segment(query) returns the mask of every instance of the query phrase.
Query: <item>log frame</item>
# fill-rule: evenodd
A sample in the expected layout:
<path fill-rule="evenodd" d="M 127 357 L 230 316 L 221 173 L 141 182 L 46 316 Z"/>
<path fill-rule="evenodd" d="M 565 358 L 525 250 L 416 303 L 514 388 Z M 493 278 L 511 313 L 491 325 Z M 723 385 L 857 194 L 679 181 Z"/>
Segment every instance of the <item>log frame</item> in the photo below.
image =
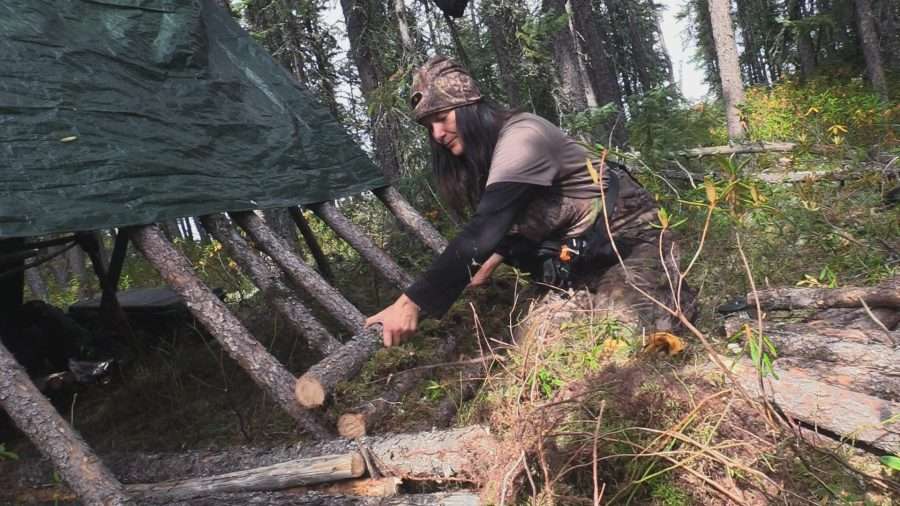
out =
<path fill-rule="evenodd" d="M 330 202 L 321 202 L 307 206 L 365 259 L 385 278 L 398 288 L 403 290 L 413 283 L 413 279 L 388 255 L 375 244 L 364 232 L 345 216 Z"/>
<path fill-rule="evenodd" d="M 301 234 L 311 253 L 322 276 L 327 279 L 334 279 L 334 275 L 330 268 L 330 264 L 303 213 L 302 209 L 298 207 L 291 207 L 288 210 L 291 217 Z"/>
<path fill-rule="evenodd" d="M 439 255 L 446 247 L 448 242 L 403 196 L 398 190 L 391 186 L 387 186 L 372 191 L 400 222 L 404 225 L 428 247 Z"/>
<path fill-rule="evenodd" d="M 222 215 L 208 215 L 200 218 L 202 224 L 212 236 L 222 244 L 225 251 L 262 292 L 264 296 L 285 319 L 300 333 L 306 338 L 310 345 L 327 355 L 339 348 L 341 344 L 315 317 L 312 313 L 285 284 L 280 273 L 274 272 L 259 255 Z"/>
<path fill-rule="evenodd" d="M 0 343 L 0 405 L 42 453 L 49 458 L 60 475 L 79 497 L 89 504 L 106 505 L 126 504 L 127 497 L 120 483 L 81 438 L 62 418 L 51 404 L 32 383 L 24 369 L 4 346 Z"/>
<path fill-rule="evenodd" d="M 229 213 L 233 221 L 246 231 L 259 248 L 274 260 L 293 283 L 305 290 L 320 304 L 346 329 L 355 334 L 362 332 L 365 316 L 324 279 L 321 275 L 291 252 L 284 240 L 277 236 L 255 213 L 247 211 Z"/>
<path fill-rule="evenodd" d="M 312 413 L 303 409 L 295 403 L 291 390 L 294 378 L 249 332 L 243 325 L 196 275 L 185 257 L 178 252 L 164 237 L 158 226 L 151 225 L 129 229 L 129 234 L 133 242 L 145 257 L 184 301 L 195 318 L 213 335 L 223 348 L 277 404 L 314 437 L 321 439 L 329 436 L 330 432 Z"/>

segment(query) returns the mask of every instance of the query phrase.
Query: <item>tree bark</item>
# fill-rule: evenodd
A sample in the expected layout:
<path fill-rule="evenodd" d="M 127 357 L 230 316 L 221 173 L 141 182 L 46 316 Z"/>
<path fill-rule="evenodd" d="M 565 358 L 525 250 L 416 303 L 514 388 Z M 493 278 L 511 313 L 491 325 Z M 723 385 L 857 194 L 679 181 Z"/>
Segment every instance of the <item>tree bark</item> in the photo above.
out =
<path fill-rule="evenodd" d="M 888 101 L 888 93 L 881 56 L 881 51 L 870 0 L 854 0 L 857 14 L 859 40 L 861 44 L 866 64 L 867 75 L 871 85 L 882 100 Z"/>
<path fill-rule="evenodd" d="M 376 399 L 362 403 L 350 409 L 339 417 L 337 426 L 339 435 L 351 439 L 361 437 L 371 433 L 371 429 L 381 421 L 406 394 L 432 374 L 432 369 L 421 369 L 411 372 L 401 371 L 395 374 L 393 383 Z M 441 358 L 449 357 L 456 348 L 458 340 L 455 335 L 449 335 L 441 344 L 436 356 Z"/>
<path fill-rule="evenodd" d="M 132 241 L 146 258 L 184 301 L 193 315 L 217 340 L 223 348 L 276 403 L 314 437 L 322 439 L 328 437 L 330 433 L 313 414 L 303 409 L 295 403 L 291 390 L 294 378 L 275 358 L 270 355 L 263 345 L 253 338 L 244 326 L 194 273 L 187 259 L 168 243 L 156 226 L 144 226 L 129 231 Z"/>
<path fill-rule="evenodd" d="M 27 374 L 4 346 L 0 343 L 0 405 L 42 453 L 49 458 L 60 475 L 86 504 L 107 505 L 126 504 L 127 498 L 120 484 L 81 438 L 60 416 L 56 410 L 31 382 Z"/>
<path fill-rule="evenodd" d="M 507 99 L 507 105 L 514 108 L 527 106 L 526 94 L 521 85 L 521 74 L 518 69 L 522 58 L 521 48 L 516 38 L 518 28 L 513 10 L 509 4 L 509 0 L 486 0 L 482 3 L 483 13 L 483 18 L 489 30 L 491 42 L 499 69 L 500 77 Z"/>
<path fill-rule="evenodd" d="M 839 307 L 845 308 L 862 307 L 862 300 L 870 307 L 879 307 L 900 308 L 900 291 L 895 287 L 883 287 L 859 288 L 780 288 L 760 290 L 756 292 L 762 308 L 766 310 L 777 309 L 817 308 L 819 309 Z M 753 293 L 749 293 L 746 300 L 752 307 L 754 303 Z"/>
<path fill-rule="evenodd" d="M 214 476 L 173 480 L 157 483 L 126 485 L 126 491 L 133 497 L 143 500 L 147 499 L 173 501 L 192 499 L 224 493 L 268 491 L 280 490 L 291 487 L 343 480 L 362 476 L 367 469 L 361 453 L 353 452 L 339 455 L 329 455 L 305 459 L 298 459 L 286 462 Z"/>
<path fill-rule="evenodd" d="M 148 483 L 207 476 L 272 465 L 296 459 L 357 452 L 365 445 L 382 475 L 399 477 L 405 480 L 444 480 L 480 485 L 491 479 L 486 473 L 498 451 L 499 442 L 484 428 L 477 425 L 447 430 L 365 437 L 357 440 L 335 439 L 313 443 L 309 442 L 271 448 L 240 447 L 223 449 L 205 449 L 153 454 L 125 453 L 105 455 L 103 459 L 119 479 L 126 483 Z M 16 462 L 0 478 L 6 488 L 42 487 L 52 480 L 52 469 L 45 461 L 35 460 L 28 462 Z"/>
<path fill-rule="evenodd" d="M 405 289 L 413 283 L 413 279 L 385 253 L 360 229 L 342 214 L 337 209 L 331 202 L 323 202 L 308 206 L 345 241 L 349 244 L 385 278 L 401 290 Z"/>
<path fill-rule="evenodd" d="M 382 202 L 407 229 L 415 235 L 428 247 L 439 254 L 447 247 L 447 241 L 403 196 L 400 192 L 391 186 L 387 186 L 373 191 Z"/>
<path fill-rule="evenodd" d="M 332 394 L 337 384 L 350 378 L 357 374 L 369 358 L 378 350 L 382 343 L 380 323 L 356 335 L 340 348 L 309 369 L 297 379 L 295 386 L 295 396 L 300 405 L 306 408 L 314 408 L 322 406 L 327 398 Z"/>
<path fill-rule="evenodd" d="M 817 381 L 813 376 L 802 369 L 776 369 L 778 379 L 770 377 L 765 382 L 770 383 L 775 405 L 787 416 L 818 428 L 838 435 L 852 442 L 865 444 L 884 451 L 896 453 L 900 451 L 900 422 L 895 419 L 900 410 L 900 403 L 892 402 Z M 733 369 L 741 385 L 749 392 L 761 396 L 757 371 L 749 361 L 743 360 L 734 365 Z"/>
<path fill-rule="evenodd" d="M 385 19 L 384 2 L 371 2 L 360 0 L 340 0 L 345 20 L 352 58 L 358 70 L 361 89 L 368 105 L 373 109 L 370 100 L 371 95 L 387 78 L 379 65 L 375 53 L 380 43 L 372 38 L 377 31 L 376 21 Z M 400 158 L 397 147 L 394 143 L 399 137 L 398 133 L 400 129 L 396 119 L 390 115 L 377 111 L 370 116 L 369 127 L 375 149 L 375 158 L 389 182 L 395 181 L 400 177 L 401 171 Z"/>
<path fill-rule="evenodd" d="M 263 212 L 263 219 L 270 228 L 283 239 L 285 243 L 295 255 L 302 256 L 297 239 L 297 229 L 293 219 L 289 214 L 288 210 L 284 209 L 268 209 Z"/>
<path fill-rule="evenodd" d="M 726 121 L 730 141 L 737 141 L 744 138 L 744 130 L 740 120 L 740 113 L 738 107 L 743 101 L 743 87 L 733 29 L 729 0 L 709 0 L 709 10 L 713 35 L 715 42 L 718 65 L 722 87 L 722 93 L 726 111 Z"/>
<path fill-rule="evenodd" d="M 811 360 L 807 358 L 791 357 L 775 359 L 775 371 L 780 375 L 779 371 L 800 369 L 818 381 L 893 402 L 900 402 L 900 376 L 894 367 L 894 371 L 883 371 L 853 364 L 837 364 L 831 361 Z"/>
<path fill-rule="evenodd" d="M 300 207 L 293 207 L 288 210 L 293 220 L 311 253 L 322 276 L 328 279 L 333 279 L 334 275 L 330 267 L 330 263 L 321 248 Z"/>
<path fill-rule="evenodd" d="M 331 496 L 315 493 L 300 495 L 289 493 L 281 493 L 229 494 L 185 502 L 167 503 L 166 506 L 251 506 L 255 505 L 266 506 L 397 506 L 478 506 L 482 504 L 478 495 L 471 492 L 457 491 L 428 494 L 401 495 L 393 497 L 373 497 Z"/>
<path fill-rule="evenodd" d="M 252 249 L 246 241 L 226 220 L 223 215 L 211 215 L 200 218 L 203 224 L 223 246 L 227 254 L 237 262 L 252 281 L 263 293 L 265 297 L 274 307 L 299 333 L 305 337 L 311 346 L 328 355 L 340 347 L 341 343 L 333 337 L 287 286 L 279 273 L 273 272 L 257 252 Z"/>
<path fill-rule="evenodd" d="M 290 252 L 284 241 L 271 231 L 260 218 L 251 212 L 230 213 L 233 220 L 241 226 L 258 246 L 263 251 L 274 260 L 293 283 L 304 289 L 320 304 L 346 329 L 356 334 L 362 332 L 365 316 L 314 270 Z"/>
<path fill-rule="evenodd" d="M 570 16 L 567 22 L 568 30 L 559 30 L 553 36 L 553 54 L 557 70 L 556 80 L 558 84 L 559 92 L 557 102 L 560 115 L 588 109 L 585 80 L 586 74 L 583 70 L 576 48 L 576 33 L 574 27 L 574 21 Z M 555 16 L 566 14 L 570 9 L 565 8 L 571 3 L 564 0 L 544 0 L 541 8 L 543 13 Z M 590 93 L 596 107 L 596 99 L 591 88 Z"/>
<path fill-rule="evenodd" d="M 815 72 L 816 62 L 816 57 L 813 42 L 808 29 L 799 27 L 795 29 L 794 34 L 796 40 L 800 74 L 802 80 L 809 78 Z M 791 21 L 795 23 L 801 22 L 804 18 L 803 5 L 803 0 L 789 0 L 788 5 L 788 13 Z"/>

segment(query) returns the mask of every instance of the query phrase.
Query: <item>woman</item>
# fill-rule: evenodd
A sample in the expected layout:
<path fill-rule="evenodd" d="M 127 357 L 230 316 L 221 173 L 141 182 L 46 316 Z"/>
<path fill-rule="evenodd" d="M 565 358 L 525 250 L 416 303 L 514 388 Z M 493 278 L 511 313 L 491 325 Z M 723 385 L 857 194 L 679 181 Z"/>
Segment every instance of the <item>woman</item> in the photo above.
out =
<path fill-rule="evenodd" d="M 472 77 L 457 63 L 445 57 L 437 56 L 429 60 L 414 76 L 410 100 L 415 120 L 429 129 L 435 174 L 440 194 L 458 213 L 468 207 L 475 212 L 461 232 L 423 275 L 390 306 L 367 320 L 366 326 L 381 322 L 385 346 L 397 345 L 415 331 L 421 311 L 439 319 L 468 285 L 483 284 L 501 262 L 508 261 L 545 281 L 556 282 L 569 273 L 559 259 L 561 246 L 568 245 L 572 253 L 596 257 L 608 244 L 602 213 L 601 195 L 616 194 L 619 178 L 615 172 L 596 167 L 601 173 L 602 185 L 595 183 L 586 163 L 590 155 L 585 148 L 548 121 L 529 113 L 514 113 L 497 108 L 485 101 Z M 607 196 L 608 210 L 617 202 L 615 196 Z"/>

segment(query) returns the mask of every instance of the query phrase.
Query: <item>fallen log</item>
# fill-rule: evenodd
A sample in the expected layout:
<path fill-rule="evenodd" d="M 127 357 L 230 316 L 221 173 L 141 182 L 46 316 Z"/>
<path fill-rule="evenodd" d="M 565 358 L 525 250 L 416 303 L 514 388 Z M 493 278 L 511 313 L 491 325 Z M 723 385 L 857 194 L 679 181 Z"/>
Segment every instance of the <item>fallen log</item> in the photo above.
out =
<path fill-rule="evenodd" d="M 382 475 L 417 481 L 442 481 L 466 483 L 478 486 L 491 478 L 487 473 L 498 451 L 499 443 L 484 427 L 471 426 L 445 430 L 363 437 L 357 440 L 338 439 L 270 448 L 238 447 L 225 449 L 193 450 L 163 453 L 119 453 L 102 456 L 108 467 L 123 483 L 148 483 L 202 477 L 267 466 L 297 459 L 358 452 L 365 446 Z M 54 482 L 53 467 L 45 460 L 18 461 L 3 467 L 2 481 L 5 489 L 42 487 Z"/>
<path fill-rule="evenodd" d="M 889 308 L 872 308 L 868 311 L 864 308 L 828 308 L 816 312 L 807 319 L 807 325 L 826 326 L 864 330 L 882 330 L 882 324 L 888 329 L 895 329 L 900 321 L 900 311 Z"/>
<path fill-rule="evenodd" d="M 330 431 L 310 412 L 297 405 L 291 390 L 294 378 L 243 325 L 197 276 L 187 259 L 182 255 L 165 239 L 156 225 L 139 227 L 129 230 L 132 241 L 148 261 L 185 302 L 194 317 L 213 335 L 223 348 L 273 400 L 303 428 L 316 438 L 323 439 L 330 435 Z"/>
<path fill-rule="evenodd" d="M 272 305 L 300 334 L 304 336 L 311 346 L 322 352 L 326 356 L 338 349 L 341 345 L 303 304 L 284 282 L 280 274 L 273 272 L 257 252 L 253 250 L 243 237 L 230 225 L 222 215 L 211 215 L 201 217 L 202 224 L 223 246 L 226 252 L 241 268 L 262 292 L 264 296 Z"/>
<path fill-rule="evenodd" d="M 373 190 L 374 193 L 395 216 L 411 231 L 430 248 L 439 254 L 447 247 L 447 240 L 404 198 L 400 192 L 391 186 Z"/>
<path fill-rule="evenodd" d="M 375 244 L 368 236 L 346 217 L 330 202 L 322 202 L 308 206 L 331 228 L 345 241 L 349 244 L 380 273 L 383 277 L 402 290 L 406 288 L 413 283 L 413 279 L 389 256 L 379 248 Z"/>
<path fill-rule="evenodd" d="M 348 438 L 358 438 L 370 433 L 371 428 L 387 415 L 393 406 L 400 402 L 406 394 L 430 375 L 431 369 L 419 369 L 413 372 L 407 372 L 401 371 L 395 374 L 395 379 L 390 386 L 379 398 L 362 403 L 350 409 L 339 417 L 337 425 L 338 433 L 342 436 Z M 457 337 L 450 335 L 442 343 L 437 353 L 437 357 L 449 357 L 456 348 L 457 344 Z"/>
<path fill-rule="evenodd" d="M 361 453 L 353 452 L 347 454 L 323 456 L 305 459 L 297 459 L 273 465 L 207 477 L 174 480 L 158 483 L 126 485 L 126 490 L 129 495 L 140 500 L 152 499 L 156 501 L 176 501 L 208 496 L 222 493 L 268 491 L 279 490 L 292 487 L 361 477 L 367 469 Z"/>
<path fill-rule="evenodd" d="M 761 142 L 759 143 L 718 146 L 696 148 L 681 150 L 674 153 L 676 156 L 691 157 L 699 157 L 719 155 L 746 154 L 772 152 L 790 152 L 797 148 L 798 144 L 787 142 Z"/>
<path fill-rule="evenodd" d="M 364 315 L 313 269 L 291 252 L 289 246 L 268 227 L 258 216 L 251 212 L 228 213 L 250 236 L 259 248 L 272 258 L 282 269 L 292 282 L 305 290 L 320 304 L 345 328 L 355 334 L 362 332 L 365 319 Z"/>
<path fill-rule="evenodd" d="M 900 350 L 891 345 L 882 344 L 882 331 L 863 331 L 855 329 L 823 328 L 800 324 L 766 324 L 763 329 L 764 336 L 768 337 L 776 349 L 778 357 L 802 357 L 806 359 L 879 370 L 886 374 L 900 374 Z M 744 321 L 754 329 L 755 325 L 748 321 Z M 899 333 L 892 332 L 890 338 Z"/>
<path fill-rule="evenodd" d="M 763 310 L 810 308 L 822 309 L 837 307 L 849 308 L 862 307 L 862 300 L 870 307 L 886 307 L 900 309 L 900 291 L 896 287 L 886 286 L 865 288 L 779 288 L 760 290 L 755 293 Z M 754 293 L 749 293 L 746 298 L 751 308 L 755 305 Z"/>
<path fill-rule="evenodd" d="M 400 492 L 399 488 L 403 481 L 398 478 L 391 477 L 378 479 L 368 478 L 349 479 L 331 483 L 292 487 L 285 490 L 281 493 L 294 497 L 300 494 L 309 494 L 316 496 L 394 497 Z M 35 504 L 52 504 L 56 505 L 73 503 L 77 502 L 77 497 L 65 485 L 58 485 L 24 490 L 12 490 L 6 489 L 0 490 L 0 501 L 4 504 L 10 503 L 18 505 Z M 165 502 L 167 498 L 157 497 L 150 497 L 145 501 L 156 502 Z M 242 497 L 253 494 L 246 493 L 235 493 Z"/>
<path fill-rule="evenodd" d="M 900 403 L 900 375 L 895 371 L 887 371 L 851 364 L 837 364 L 832 362 L 791 357 L 777 359 L 774 363 L 777 370 L 794 369 L 801 369 L 818 381 L 883 399 Z"/>
<path fill-rule="evenodd" d="M 148 506 L 157 504 L 169 506 L 227 506 L 231 505 L 240 506 L 248 505 L 273 506 L 454 506 L 479 506 L 481 503 L 478 495 L 471 492 L 460 491 L 443 493 L 402 495 L 391 497 L 370 497 L 332 496 L 315 493 L 305 493 L 299 494 L 287 492 L 277 493 L 232 494 L 214 496 L 198 500 L 170 503 L 144 503 Z"/>
<path fill-rule="evenodd" d="M 774 403 L 787 416 L 823 430 L 836 434 L 850 442 L 859 443 L 894 453 L 900 452 L 900 404 L 825 383 L 817 380 L 805 370 L 794 368 L 783 368 L 776 366 L 775 371 L 778 378 L 767 378 L 766 382 L 770 385 Z M 733 371 L 741 385 L 749 392 L 761 396 L 757 372 L 749 360 L 740 360 L 735 365 Z"/>
<path fill-rule="evenodd" d="M 33 385 L 24 369 L 4 346 L 0 343 L 0 406 L 45 456 L 49 457 L 59 474 L 86 503 L 100 505 L 117 505 L 126 503 L 127 498 L 121 485 L 103 463 L 74 430 L 62 418 L 51 404 Z"/>

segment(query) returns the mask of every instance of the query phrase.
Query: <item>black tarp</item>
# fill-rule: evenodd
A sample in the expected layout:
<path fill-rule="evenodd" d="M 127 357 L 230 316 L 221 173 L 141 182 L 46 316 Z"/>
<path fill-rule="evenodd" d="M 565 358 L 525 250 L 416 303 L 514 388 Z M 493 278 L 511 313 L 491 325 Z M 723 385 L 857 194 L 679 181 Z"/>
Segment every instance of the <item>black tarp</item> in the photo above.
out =
<path fill-rule="evenodd" d="M 182 216 L 195 216 L 217 212 L 281 207 L 330 200 L 386 185 L 379 171 L 310 92 L 302 88 L 213 0 L 0 0 L 0 238 L 158 222 Z"/>

